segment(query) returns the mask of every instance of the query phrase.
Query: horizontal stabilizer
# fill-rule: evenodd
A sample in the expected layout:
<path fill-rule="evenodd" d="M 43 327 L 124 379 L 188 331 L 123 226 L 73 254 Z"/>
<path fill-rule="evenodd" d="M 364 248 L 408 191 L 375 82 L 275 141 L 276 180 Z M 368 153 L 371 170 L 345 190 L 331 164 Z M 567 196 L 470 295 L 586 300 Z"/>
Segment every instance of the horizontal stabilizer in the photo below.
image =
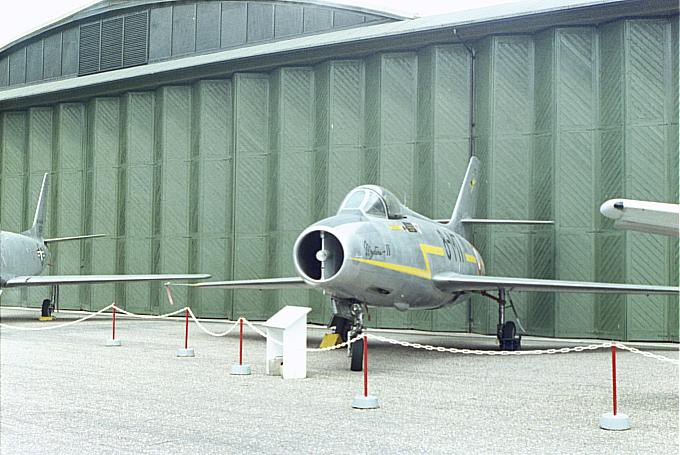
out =
<path fill-rule="evenodd" d="M 4 287 L 48 286 L 59 285 L 71 285 L 86 284 L 105 283 L 128 282 L 161 281 L 186 280 L 196 280 L 209 279 L 211 275 L 207 274 L 148 274 L 146 275 L 64 275 L 42 276 L 20 276 L 9 279 L 4 283 Z"/>
<path fill-rule="evenodd" d="M 554 221 L 550 220 L 521 220 L 499 219 L 477 219 L 467 218 L 461 220 L 461 223 L 468 224 L 495 224 L 518 225 L 554 225 Z M 436 220 L 436 222 L 443 224 L 448 224 L 450 220 L 440 219 Z"/>
<path fill-rule="evenodd" d="M 43 239 L 45 244 L 61 242 L 66 241 L 83 240 L 85 239 L 105 237 L 107 234 L 93 234 L 91 235 L 72 236 L 66 237 L 53 238 L 47 239 Z"/>
<path fill-rule="evenodd" d="M 648 295 L 655 294 L 676 295 L 680 292 L 680 288 L 676 286 L 665 286 L 611 283 L 576 281 L 524 278 L 463 275 L 451 272 L 440 274 L 433 277 L 433 281 L 436 287 L 445 292 L 472 291 L 491 291 L 502 289 L 509 291 L 554 292 L 594 293 L 634 294 L 643 294 Z"/>
<path fill-rule="evenodd" d="M 461 220 L 462 223 L 477 224 L 506 224 L 529 225 L 554 225 L 554 221 L 550 220 L 524 220 L 502 219 L 465 219 Z"/>
<path fill-rule="evenodd" d="M 258 279 L 246 280 L 224 281 L 205 282 L 190 284 L 178 284 L 180 285 L 203 288 L 217 288 L 240 289 L 257 289 L 261 290 L 276 289 L 307 288 L 312 288 L 302 278 L 296 277 L 289 277 L 285 278 Z"/>

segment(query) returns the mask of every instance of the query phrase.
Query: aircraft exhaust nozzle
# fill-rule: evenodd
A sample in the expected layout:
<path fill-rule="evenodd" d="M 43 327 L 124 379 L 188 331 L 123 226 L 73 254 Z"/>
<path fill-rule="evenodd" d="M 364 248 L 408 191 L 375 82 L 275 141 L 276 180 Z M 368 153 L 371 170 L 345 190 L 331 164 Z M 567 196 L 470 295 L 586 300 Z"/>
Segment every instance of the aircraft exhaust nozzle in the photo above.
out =
<path fill-rule="evenodd" d="M 322 283 L 327 282 L 337 276 L 343 266 L 344 260 L 344 248 L 337 236 L 332 233 L 327 229 L 321 228 L 313 228 L 302 233 L 297 240 L 294 247 L 294 258 L 295 266 L 300 276 L 307 281 L 311 283 Z"/>

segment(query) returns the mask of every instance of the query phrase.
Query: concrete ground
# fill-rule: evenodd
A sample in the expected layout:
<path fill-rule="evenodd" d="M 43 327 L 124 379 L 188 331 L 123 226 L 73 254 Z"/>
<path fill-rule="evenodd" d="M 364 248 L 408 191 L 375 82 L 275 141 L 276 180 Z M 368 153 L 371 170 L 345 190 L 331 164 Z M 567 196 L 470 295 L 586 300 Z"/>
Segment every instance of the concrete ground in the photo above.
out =
<path fill-rule="evenodd" d="M 473 356 L 425 351 L 374 342 L 370 342 L 369 391 L 380 399 L 380 410 L 352 410 L 352 398 L 362 391 L 362 374 L 349 371 L 346 351 L 308 353 L 308 379 L 286 380 L 264 374 L 265 340 L 248 329 L 243 353 L 254 371 L 250 377 L 229 376 L 229 367 L 238 357 L 238 332 L 222 338 L 209 337 L 192 324 L 188 344 L 196 350 L 195 358 L 176 358 L 176 350 L 183 345 L 184 322 L 118 319 L 117 331 L 122 347 L 104 347 L 110 335 L 109 319 L 95 319 L 68 327 L 44 331 L 0 330 L 0 450 L 1 454 L 76 453 L 480 453 L 547 453 L 678 454 L 678 366 L 622 351 L 618 357 L 619 412 L 629 414 L 633 429 L 619 433 L 599 429 L 598 417 L 611 410 L 610 353 L 605 350 L 568 354 L 508 357 Z M 380 333 L 392 338 L 451 347 L 495 349 L 495 339 L 481 336 Z M 24 327 L 45 327 L 81 317 L 62 313 L 56 322 L 35 322 L 36 313 L 0 308 L 3 324 Z M 524 348 L 550 348 L 574 345 L 566 341 L 524 338 Z M 654 353 L 678 359 L 677 345 L 652 345 Z M 310 329 L 309 346 L 317 346 L 324 330 Z M 228 327 L 221 323 L 207 323 L 214 332 Z"/>

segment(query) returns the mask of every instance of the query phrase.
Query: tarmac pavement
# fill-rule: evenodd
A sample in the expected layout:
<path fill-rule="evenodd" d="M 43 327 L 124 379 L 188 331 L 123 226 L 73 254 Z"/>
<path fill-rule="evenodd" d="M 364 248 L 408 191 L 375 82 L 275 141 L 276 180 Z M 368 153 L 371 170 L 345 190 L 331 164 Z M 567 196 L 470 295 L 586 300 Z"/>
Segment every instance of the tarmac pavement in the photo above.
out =
<path fill-rule="evenodd" d="M 117 334 L 122 347 L 104 347 L 110 335 L 110 318 L 98 318 L 57 330 L 21 331 L 0 327 L 0 454 L 75 453 L 322 453 L 518 453 L 675 454 L 679 453 L 678 366 L 632 353 L 618 351 L 619 412 L 629 415 L 633 429 L 617 433 L 598 428 L 598 417 L 611 410 L 611 356 L 609 350 L 562 354 L 512 357 L 463 355 L 419 350 L 369 341 L 369 393 L 379 397 L 381 408 L 374 410 L 352 410 L 352 397 L 362 392 L 362 374 L 350 371 L 346 350 L 308 353 L 308 379 L 290 380 L 264 375 L 265 339 L 246 328 L 244 358 L 254 369 L 251 376 L 230 376 L 228 367 L 238 359 L 238 330 L 220 339 L 203 334 L 193 323 L 190 327 L 189 346 L 195 348 L 195 358 L 176 358 L 176 350 L 183 346 L 184 320 L 147 321 L 117 318 Z M 380 332 L 385 337 L 440 346 L 496 350 L 495 338 L 462 334 L 446 336 Z M 36 322 L 37 313 L 2 308 L 0 314 L 3 324 L 25 327 L 45 327 L 79 318 L 83 315 L 61 313 L 55 322 Z M 523 349 L 556 348 L 575 345 L 566 341 L 523 338 Z M 654 345 L 639 348 L 678 360 L 678 344 Z M 309 347 L 316 347 L 325 330 L 310 328 Z M 225 323 L 206 323 L 212 331 L 225 331 Z"/>

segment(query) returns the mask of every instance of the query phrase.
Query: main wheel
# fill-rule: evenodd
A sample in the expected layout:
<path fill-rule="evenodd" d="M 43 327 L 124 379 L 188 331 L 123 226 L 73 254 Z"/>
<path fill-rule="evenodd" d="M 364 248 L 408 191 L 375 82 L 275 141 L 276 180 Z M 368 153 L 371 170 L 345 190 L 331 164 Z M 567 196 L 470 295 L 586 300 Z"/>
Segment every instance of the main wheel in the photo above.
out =
<path fill-rule="evenodd" d="M 50 299 L 44 299 L 42 303 L 41 310 L 41 317 L 50 317 L 52 313 L 53 308 Z"/>
<path fill-rule="evenodd" d="M 351 344 L 351 371 L 363 371 L 363 358 L 364 350 L 363 339 L 360 339 Z"/>
<path fill-rule="evenodd" d="M 516 334 L 516 326 L 514 322 L 512 321 L 508 321 L 503 325 L 502 332 L 502 339 L 505 340 L 513 340 Z"/>
<path fill-rule="evenodd" d="M 501 336 L 499 341 L 501 350 L 512 351 L 519 350 L 521 346 L 521 338 L 516 335 L 516 324 L 512 321 L 508 321 L 503 324 L 501 332 Z"/>

